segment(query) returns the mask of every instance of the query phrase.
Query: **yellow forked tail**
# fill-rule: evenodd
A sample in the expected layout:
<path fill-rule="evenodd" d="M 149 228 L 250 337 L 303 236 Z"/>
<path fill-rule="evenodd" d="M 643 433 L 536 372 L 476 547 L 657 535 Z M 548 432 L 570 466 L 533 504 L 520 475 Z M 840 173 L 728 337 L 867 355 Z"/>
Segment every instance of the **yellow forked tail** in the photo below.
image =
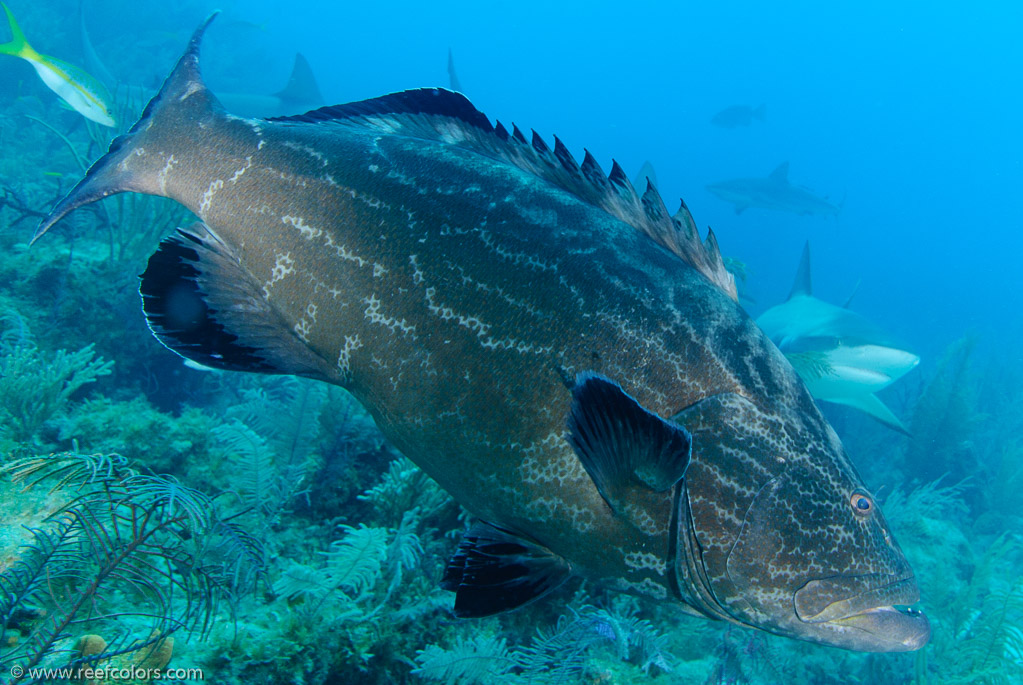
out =
<path fill-rule="evenodd" d="M 35 52 L 27 42 L 25 37 L 8 7 L 4 3 L 0 2 L 7 16 L 12 37 L 12 40 L 6 43 L 0 44 L 0 54 L 7 54 L 20 57 L 27 58 L 35 54 Z"/>

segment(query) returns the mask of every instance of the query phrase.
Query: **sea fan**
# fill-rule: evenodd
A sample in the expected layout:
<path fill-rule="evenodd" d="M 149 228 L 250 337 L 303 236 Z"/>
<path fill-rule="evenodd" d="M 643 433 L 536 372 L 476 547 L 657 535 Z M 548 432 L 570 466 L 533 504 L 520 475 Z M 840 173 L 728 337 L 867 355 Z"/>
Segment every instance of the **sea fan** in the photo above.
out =
<path fill-rule="evenodd" d="M 24 548 L 18 561 L 0 575 L 0 584 L 4 597 L 0 604 L 0 636 L 15 623 L 28 638 L 4 653 L 0 666 L 5 671 L 15 663 L 28 670 L 52 654 L 61 640 L 87 629 L 117 631 L 129 615 L 149 621 L 149 639 L 117 646 L 116 640 L 101 654 L 89 656 L 91 662 L 147 647 L 178 630 L 207 633 L 220 600 L 232 600 L 252 589 L 241 584 L 250 582 L 260 571 L 239 572 L 238 567 L 261 558 L 254 539 L 241 536 L 218 517 L 216 504 L 206 496 L 163 477 L 138 474 L 128 468 L 122 457 L 67 454 L 16 461 L 3 470 L 29 488 L 42 484 L 68 493 L 71 500 L 51 517 L 47 526 L 33 531 L 33 542 Z"/>
<path fill-rule="evenodd" d="M 95 358 L 93 346 L 89 345 L 75 352 L 63 350 L 45 354 L 30 344 L 13 347 L 5 354 L 0 354 L 0 416 L 5 418 L 7 437 L 20 442 L 29 441 L 44 423 L 61 411 L 74 392 L 84 385 L 110 373 L 114 363 Z"/>
<path fill-rule="evenodd" d="M 370 527 L 360 523 L 358 527 L 343 525 L 339 527 L 346 533 L 344 538 L 331 544 L 331 551 L 322 553 L 327 557 L 327 571 L 333 587 L 357 598 L 370 591 L 380 577 L 383 563 L 386 557 L 388 533 L 386 529 Z"/>
<path fill-rule="evenodd" d="M 467 641 L 459 638 L 453 648 L 449 650 L 436 645 L 430 645 L 419 651 L 416 659 L 417 667 L 411 672 L 426 679 L 438 681 L 453 685 L 470 685 L 500 682 L 502 678 L 507 680 L 511 675 L 512 670 L 518 667 L 518 660 L 508 652 L 506 639 L 478 635 Z"/>
<path fill-rule="evenodd" d="M 380 609 L 386 597 L 374 609 L 367 608 L 368 601 L 374 597 L 373 589 L 381 578 L 385 560 L 388 554 L 388 533 L 386 529 L 370 527 L 361 524 L 357 527 L 340 526 L 345 533 L 343 538 L 331 544 L 331 550 L 320 554 L 326 558 L 326 564 L 321 569 L 295 562 L 291 563 L 273 587 L 275 593 L 288 599 L 302 614 L 307 622 L 314 620 L 329 606 L 335 609 L 334 620 L 350 620 L 366 618 Z"/>
<path fill-rule="evenodd" d="M 285 504 L 284 498 L 287 491 L 281 475 L 275 465 L 273 453 L 262 436 L 245 424 L 236 420 L 213 429 L 213 435 L 232 455 L 234 470 L 233 486 L 240 502 L 247 510 L 254 511 L 263 527 L 271 526 Z"/>
<path fill-rule="evenodd" d="M 224 448 L 229 451 L 236 466 L 233 487 L 244 507 L 256 514 L 259 527 L 265 530 L 274 525 L 290 502 L 301 493 L 303 482 L 310 468 L 319 428 L 319 411 L 326 393 L 323 389 L 309 383 L 292 380 L 274 380 L 265 386 L 248 390 L 244 393 L 246 399 L 228 412 L 231 421 L 215 429 L 214 435 Z"/>
<path fill-rule="evenodd" d="M 390 525 L 398 526 L 408 510 L 418 509 L 421 518 L 425 519 L 437 512 L 453 500 L 430 477 L 405 457 L 399 457 L 390 463 L 387 470 L 375 486 L 365 491 L 358 499 L 370 503 L 382 519 Z"/>
<path fill-rule="evenodd" d="M 912 438 L 907 448 L 906 459 L 910 470 L 923 480 L 934 480 L 949 472 L 954 480 L 960 480 L 977 471 L 977 458 L 973 451 L 971 438 L 980 417 L 976 409 L 977 403 L 971 380 L 970 361 L 975 342 L 967 338 L 954 343 L 948 350 L 915 406 L 910 427 Z"/>

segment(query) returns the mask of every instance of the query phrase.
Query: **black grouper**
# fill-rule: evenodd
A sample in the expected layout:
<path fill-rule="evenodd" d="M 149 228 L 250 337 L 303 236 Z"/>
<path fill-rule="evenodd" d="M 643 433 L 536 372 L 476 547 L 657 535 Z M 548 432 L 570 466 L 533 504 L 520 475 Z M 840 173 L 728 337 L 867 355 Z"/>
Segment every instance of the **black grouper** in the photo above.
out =
<path fill-rule="evenodd" d="M 221 369 L 300 375 L 344 386 L 368 408 L 387 437 L 481 520 L 466 535 L 445 576 L 459 616 L 486 615 L 526 604 L 577 573 L 615 589 L 674 604 L 687 612 L 828 645 L 871 652 L 920 649 L 929 639 L 929 621 L 909 605 L 919 598 L 914 576 L 871 495 L 793 369 L 739 306 L 713 236 L 702 242 L 686 207 L 671 217 L 652 186 L 639 196 L 616 163 L 607 177 L 588 153 L 579 166 L 557 138 L 554 147 L 491 123 L 460 94 L 434 89 L 410 91 L 274 120 L 243 119 L 226 113 L 200 79 L 198 53 L 206 21 L 142 118 L 121 137 L 42 224 L 36 238 L 76 207 L 125 190 L 173 197 L 202 220 L 162 243 L 142 277 L 143 310 L 161 342 L 189 359 Z"/>

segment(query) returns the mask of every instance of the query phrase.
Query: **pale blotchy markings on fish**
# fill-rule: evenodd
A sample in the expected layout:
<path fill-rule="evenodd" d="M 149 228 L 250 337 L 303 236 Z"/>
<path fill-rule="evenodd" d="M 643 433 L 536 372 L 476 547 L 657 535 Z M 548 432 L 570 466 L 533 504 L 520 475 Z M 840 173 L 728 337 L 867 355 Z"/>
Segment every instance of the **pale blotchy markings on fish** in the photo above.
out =
<path fill-rule="evenodd" d="M 198 68 L 198 34 L 157 98 L 41 226 L 40 234 L 74 207 L 125 190 L 169 195 L 193 210 L 202 221 L 163 243 L 151 259 L 140 288 L 150 326 L 163 343 L 189 358 L 217 368 L 303 375 L 345 386 L 366 406 L 390 440 L 484 522 L 469 530 L 444 582 L 457 591 L 456 613 L 477 616 L 519 606 L 545 593 L 575 572 L 608 586 L 675 603 L 686 611 L 826 644 L 882 651 L 916 649 L 928 639 L 926 618 L 891 607 L 917 601 L 913 574 L 839 443 L 789 364 L 739 307 L 712 234 L 703 244 L 685 206 L 671 218 L 653 187 L 639 196 L 616 163 L 607 177 L 588 153 L 580 166 L 557 138 L 554 147 L 491 123 L 461 95 L 441 90 L 410 91 L 276 120 L 258 121 L 228 116 L 201 83 Z"/>

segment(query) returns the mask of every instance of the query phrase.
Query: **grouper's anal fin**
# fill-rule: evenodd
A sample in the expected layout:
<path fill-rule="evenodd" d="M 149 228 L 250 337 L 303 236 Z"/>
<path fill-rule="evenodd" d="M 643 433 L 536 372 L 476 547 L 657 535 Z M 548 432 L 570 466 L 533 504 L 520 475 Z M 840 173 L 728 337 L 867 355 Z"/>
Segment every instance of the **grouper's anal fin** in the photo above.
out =
<path fill-rule="evenodd" d="M 623 511 L 629 487 L 647 488 L 656 492 L 665 492 L 684 478 L 692 454 L 692 437 L 684 427 L 663 419 L 644 408 L 616 384 L 605 377 L 590 373 L 582 373 L 576 379 L 571 410 L 568 421 L 569 441 L 604 500 L 616 513 Z"/>
<path fill-rule="evenodd" d="M 619 164 L 613 161 L 611 173 L 606 174 L 587 150 L 580 164 L 556 135 L 551 148 L 535 130 L 529 138 L 513 125 L 510 131 L 498 121 L 494 126 L 464 95 L 440 88 L 424 88 L 394 93 L 367 100 L 322 108 L 294 116 L 270 118 L 271 122 L 357 125 L 386 134 L 421 138 L 459 147 L 508 164 L 542 179 L 630 225 L 688 264 L 737 302 L 737 292 L 733 277 L 725 267 L 712 231 L 704 242 L 684 202 L 674 216 L 669 214 L 658 191 L 648 180 L 642 190 L 634 187 Z"/>
<path fill-rule="evenodd" d="M 485 522 L 478 522 L 465 533 L 457 551 L 449 562 L 441 583 L 442 588 L 456 592 L 454 611 L 456 616 L 467 618 L 484 617 L 523 606 L 554 590 L 569 578 L 572 571 L 568 562 L 543 547 L 512 532 Z"/>
<path fill-rule="evenodd" d="M 260 284 L 241 264 L 229 247 L 220 241 L 201 223 L 197 223 L 165 240 L 149 260 L 146 271 L 141 276 L 140 292 L 147 321 L 155 336 L 167 347 L 188 359 L 213 368 L 271 374 L 288 374 L 325 379 L 330 367 L 308 347 L 267 300 Z"/>
<path fill-rule="evenodd" d="M 145 149 L 157 130 L 164 139 L 174 139 L 173 128 L 178 124 L 192 127 L 201 114 L 222 109 L 212 92 L 207 89 L 202 79 L 199 64 L 200 47 L 204 32 L 219 12 L 213 12 L 195 31 L 186 50 L 156 96 L 148 103 L 140 118 L 128 132 L 115 138 L 106 153 L 92 165 L 86 174 L 40 223 L 32 239 L 33 243 L 70 212 L 82 206 L 122 192 L 138 192 L 157 195 L 164 195 L 157 179 L 158 168 L 148 169 L 147 162 L 138 152 Z"/>

